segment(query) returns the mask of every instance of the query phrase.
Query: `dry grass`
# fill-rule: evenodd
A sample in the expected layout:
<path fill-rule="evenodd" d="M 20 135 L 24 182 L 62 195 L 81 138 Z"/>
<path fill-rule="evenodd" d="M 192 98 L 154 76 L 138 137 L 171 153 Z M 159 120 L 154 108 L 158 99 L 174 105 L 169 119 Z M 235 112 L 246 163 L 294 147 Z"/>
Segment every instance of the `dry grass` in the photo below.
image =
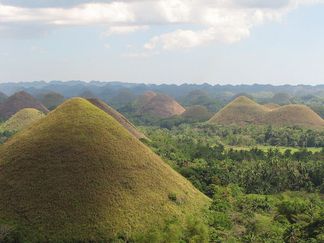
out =
<path fill-rule="evenodd" d="M 0 147 L 0 222 L 18 225 L 24 241 L 39 242 L 50 241 L 54 242 L 63 241 L 69 242 L 76 241 L 106 241 L 121 232 L 128 235 L 144 232 L 153 226 L 158 225 L 171 216 L 182 218 L 186 215 L 197 212 L 210 202 L 208 198 L 198 191 L 185 179 L 172 169 L 147 147 L 123 128 L 116 120 L 84 99 L 76 98 L 68 101 L 61 105 L 47 116 L 16 135 Z M 178 201 L 174 202 L 168 198 L 171 193 L 177 196 Z"/>

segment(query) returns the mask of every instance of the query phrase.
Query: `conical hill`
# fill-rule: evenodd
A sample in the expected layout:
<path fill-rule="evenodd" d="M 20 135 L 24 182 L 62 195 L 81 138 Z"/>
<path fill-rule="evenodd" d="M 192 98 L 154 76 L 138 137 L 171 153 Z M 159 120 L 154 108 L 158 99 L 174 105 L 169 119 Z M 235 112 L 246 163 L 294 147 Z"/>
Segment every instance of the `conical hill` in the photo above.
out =
<path fill-rule="evenodd" d="M 45 116 L 44 113 L 32 108 L 25 108 L 21 110 L 20 110 L 3 124 L 2 129 L 6 131 L 19 131 L 37 121 Z"/>
<path fill-rule="evenodd" d="M 41 104 L 38 100 L 26 92 L 22 91 L 16 93 L 8 98 L 2 103 L 0 105 L 0 118 L 5 119 L 7 119 L 19 111 L 24 108 L 32 108 L 36 109 L 45 113 L 49 112 L 47 108 Z"/>
<path fill-rule="evenodd" d="M 258 104 L 252 100 L 244 96 L 238 97 L 227 105 L 221 110 L 212 117 L 209 121 L 211 123 L 221 124 L 223 125 L 238 124 L 238 125 L 255 124 L 260 123 L 264 114 L 268 111 L 268 108 Z"/>
<path fill-rule="evenodd" d="M 204 195 L 197 190 L 185 179 L 171 168 L 147 147 L 132 135 L 113 118 L 86 100 L 78 97 L 65 102 L 52 112 L 28 128 L 15 135 L 0 147 L 0 224 L 7 224 L 17 229 L 23 242 L 107 242 L 118 234 L 133 235 L 159 225 L 172 217 L 183 218 L 187 215 L 202 209 L 209 201 Z"/>
<path fill-rule="evenodd" d="M 249 124 L 256 125 L 263 125 L 286 126 L 296 126 L 312 128 L 324 128 L 324 120 L 318 115 L 310 108 L 304 105 L 286 105 L 277 107 L 273 105 L 261 105 L 257 103 L 246 97 L 239 97 L 233 101 L 212 117 L 209 121 L 209 123 L 225 125 L 233 124 L 240 125 L 245 125 Z"/>

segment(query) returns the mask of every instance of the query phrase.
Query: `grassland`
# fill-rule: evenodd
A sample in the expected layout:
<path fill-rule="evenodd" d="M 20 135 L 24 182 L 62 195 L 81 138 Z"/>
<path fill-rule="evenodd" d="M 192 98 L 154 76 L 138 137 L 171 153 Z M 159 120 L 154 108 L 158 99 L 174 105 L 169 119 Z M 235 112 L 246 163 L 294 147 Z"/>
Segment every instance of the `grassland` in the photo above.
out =
<path fill-rule="evenodd" d="M 22 242 L 106 242 L 121 235 L 126 238 L 138 233 L 143 233 L 151 227 L 162 225 L 165 220 L 174 217 L 182 219 L 188 215 L 199 213 L 204 206 L 209 203 L 209 199 L 192 186 L 193 185 L 172 169 L 147 147 L 129 133 L 113 118 L 84 99 L 76 98 L 64 103 L 44 118 L 17 134 L 0 147 L 0 221 L 2 225 L 8 225 L 17 231 Z"/>
<path fill-rule="evenodd" d="M 293 147 L 275 146 L 268 146 L 260 145 L 257 145 L 253 146 L 226 146 L 226 149 L 233 149 L 238 151 L 240 150 L 244 150 L 248 151 L 254 148 L 256 148 L 265 152 L 269 151 L 271 149 L 273 150 L 278 148 L 279 152 L 283 153 L 288 150 L 289 150 L 293 153 L 300 151 L 303 148 Z M 319 152 L 323 149 L 321 148 L 305 148 L 306 150 L 311 152 L 314 153 Z"/>

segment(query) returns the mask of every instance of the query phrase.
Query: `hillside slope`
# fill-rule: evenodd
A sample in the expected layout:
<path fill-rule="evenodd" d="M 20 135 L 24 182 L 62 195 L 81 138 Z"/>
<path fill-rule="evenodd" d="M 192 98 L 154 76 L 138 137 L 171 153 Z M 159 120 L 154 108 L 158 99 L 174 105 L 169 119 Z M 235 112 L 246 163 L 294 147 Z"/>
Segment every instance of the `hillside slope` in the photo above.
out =
<path fill-rule="evenodd" d="M 120 113 L 108 105 L 104 102 L 99 99 L 95 99 L 91 98 L 92 99 L 88 99 L 88 101 L 99 108 L 105 112 L 109 115 L 116 119 L 119 123 L 138 139 L 146 138 L 146 136 L 144 134 L 137 130 L 137 128 L 126 118 Z"/>
<path fill-rule="evenodd" d="M 79 98 L 75 98 L 65 102 L 47 116 L 13 137 L 0 147 L 0 222 L 17 226 L 23 242 L 106 242 L 117 235 L 132 235 L 144 232 L 154 226 L 158 226 L 165 220 L 174 216 L 181 218 L 198 211 L 204 207 L 209 201 L 203 194 L 198 191 L 185 179 L 172 169 L 147 147 L 134 137 L 113 118 L 86 100 Z"/>
<path fill-rule="evenodd" d="M 9 131 L 19 131 L 33 123 L 37 121 L 45 116 L 44 113 L 32 108 L 24 108 L 18 112 L 14 115 L 1 126 L 2 130 Z"/>
<path fill-rule="evenodd" d="M 49 112 L 47 108 L 43 105 L 35 98 L 29 94 L 23 91 L 16 93 L 8 98 L 7 97 L 6 101 L 1 104 L 0 105 L 0 118 L 7 119 L 22 109 L 27 108 L 33 108 L 38 110 L 44 113 L 48 113 Z"/>

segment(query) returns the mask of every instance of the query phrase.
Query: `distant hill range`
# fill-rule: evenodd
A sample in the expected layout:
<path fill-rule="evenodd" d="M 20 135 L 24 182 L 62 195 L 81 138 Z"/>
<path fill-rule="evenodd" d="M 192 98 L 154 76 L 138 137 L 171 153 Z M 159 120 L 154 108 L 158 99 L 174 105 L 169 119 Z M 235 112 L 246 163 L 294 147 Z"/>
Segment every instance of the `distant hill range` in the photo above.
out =
<path fill-rule="evenodd" d="M 65 102 L 45 117 L 15 135 L 0 147 L 0 212 L 1 224 L 14 229 L 19 242 L 120 242 L 120 237 L 127 239 L 154 229 L 161 229 L 166 221 L 178 219 L 180 223 L 187 217 L 194 216 L 209 204 L 209 199 L 200 192 L 188 181 L 175 171 L 145 145 L 133 136 L 111 116 L 83 98 L 75 98 Z"/>
<path fill-rule="evenodd" d="M 238 125 L 259 124 L 279 126 L 293 126 L 318 127 L 324 127 L 324 121 L 321 117 L 308 107 L 304 105 L 289 105 L 279 106 L 271 104 L 272 105 L 261 105 L 250 99 L 244 96 L 240 96 L 226 106 L 212 117 L 209 121 L 209 123 L 227 125 L 234 124 Z"/>
<path fill-rule="evenodd" d="M 26 92 L 25 91 L 21 91 L 17 93 L 16 93 L 9 97 L 2 103 L 0 105 L 0 118 L 4 119 L 6 120 L 19 111 L 25 108 L 33 108 L 40 111 L 44 113 L 48 113 L 49 111 L 42 103 L 35 98 Z"/>
<path fill-rule="evenodd" d="M 163 93 L 177 99 L 181 98 L 194 91 L 192 95 L 201 96 L 215 94 L 219 97 L 230 97 L 242 93 L 247 93 L 249 94 L 265 92 L 269 92 L 273 94 L 280 93 L 285 93 L 291 96 L 315 95 L 323 97 L 324 95 L 324 84 L 315 86 L 309 85 L 281 85 L 277 86 L 256 84 L 252 85 L 225 85 L 195 84 L 184 84 L 180 85 L 168 84 L 162 84 L 158 85 L 154 84 L 132 83 L 116 82 L 104 82 L 94 81 L 90 82 L 76 81 L 70 81 L 66 82 L 58 81 L 47 82 L 39 81 L 33 82 L 5 83 L 0 83 L 0 91 L 9 95 L 10 95 L 20 90 L 24 90 L 34 95 L 35 95 L 41 92 L 46 93 L 50 91 L 56 92 L 61 94 L 65 97 L 70 97 L 79 96 L 85 91 L 90 92 L 97 97 L 106 101 L 107 98 L 115 96 L 120 91 L 126 90 L 134 95 L 140 95 L 150 90 L 159 93 Z"/>

